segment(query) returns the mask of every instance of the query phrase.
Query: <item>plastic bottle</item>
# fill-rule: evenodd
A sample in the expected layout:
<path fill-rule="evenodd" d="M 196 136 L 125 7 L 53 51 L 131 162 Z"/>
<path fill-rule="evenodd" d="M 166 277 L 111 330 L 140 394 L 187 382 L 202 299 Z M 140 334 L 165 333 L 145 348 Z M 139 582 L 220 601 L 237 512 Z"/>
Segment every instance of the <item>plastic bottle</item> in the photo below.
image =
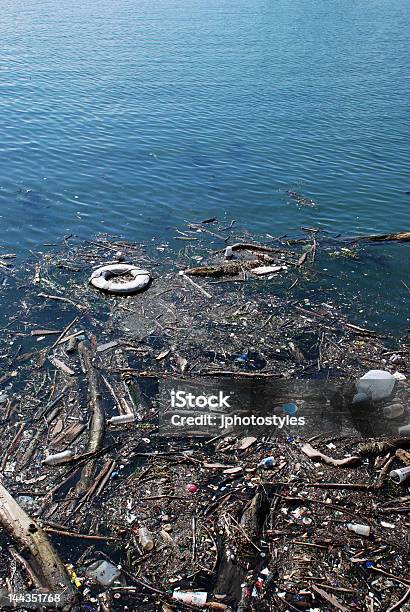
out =
<path fill-rule="evenodd" d="M 370 400 L 377 401 L 387 399 L 392 395 L 396 380 L 389 372 L 381 370 L 370 370 L 365 375 L 360 378 L 356 384 L 357 393 L 353 399 L 353 403 L 358 402 L 358 395 L 364 393 Z"/>
<path fill-rule="evenodd" d="M 370 534 L 370 527 L 366 525 L 349 523 L 347 526 L 349 530 L 353 531 L 354 532 L 359 535 L 368 537 Z"/>
<path fill-rule="evenodd" d="M 129 414 L 125 414 L 112 417 L 108 420 L 107 421 L 108 424 L 113 425 L 121 424 L 126 423 L 130 423 L 135 421 L 135 415 L 131 413 L 127 413 Z"/>
<path fill-rule="evenodd" d="M 144 551 L 150 551 L 154 548 L 154 543 L 152 535 L 150 531 L 145 527 L 140 527 L 138 531 L 140 544 Z"/>
<path fill-rule="evenodd" d="M 207 596 L 207 592 L 193 591 L 174 591 L 172 597 L 174 599 L 185 603 L 190 605 L 203 606 L 206 604 Z"/>
<path fill-rule="evenodd" d="M 67 450 L 53 455 L 50 455 L 43 460 L 43 464 L 46 465 L 57 465 L 66 461 L 72 458 L 73 457 L 73 453 L 71 450 Z"/>
<path fill-rule="evenodd" d="M 410 478 L 410 466 L 402 468 L 393 470 L 392 470 L 389 475 L 390 479 L 394 481 L 397 485 L 404 482 L 408 479 Z"/>

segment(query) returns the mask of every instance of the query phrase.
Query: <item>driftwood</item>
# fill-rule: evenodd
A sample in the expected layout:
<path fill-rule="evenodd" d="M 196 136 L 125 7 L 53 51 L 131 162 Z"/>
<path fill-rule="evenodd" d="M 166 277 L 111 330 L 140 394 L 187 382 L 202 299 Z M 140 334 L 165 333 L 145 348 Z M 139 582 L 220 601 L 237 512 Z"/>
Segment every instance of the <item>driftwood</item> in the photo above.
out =
<path fill-rule="evenodd" d="M 283 248 L 275 247 L 271 247 L 263 245 L 252 243 L 236 243 L 231 245 L 232 251 L 240 251 L 245 250 L 262 253 L 281 253 L 285 250 Z M 223 250 L 216 251 L 216 253 L 223 253 L 226 249 L 221 249 Z"/>
<path fill-rule="evenodd" d="M 239 274 L 244 271 L 259 267 L 261 264 L 261 260 L 257 259 L 258 260 L 244 261 L 237 261 L 227 262 L 214 266 L 205 266 L 186 269 L 184 272 L 185 275 L 196 276 L 210 276 L 214 277 L 229 276 L 234 276 Z"/>
<path fill-rule="evenodd" d="M 64 604 L 72 609 L 77 597 L 77 591 L 71 582 L 70 578 L 64 566 L 45 533 L 33 519 L 27 515 L 6 489 L 0 483 L 0 523 L 13 539 L 21 544 L 21 552 L 26 551 L 29 557 L 27 562 L 37 583 L 40 583 L 42 588 L 54 593 L 64 593 Z"/>
<path fill-rule="evenodd" d="M 258 537 L 262 530 L 269 508 L 269 504 L 267 496 L 264 490 L 261 488 L 255 495 L 249 504 L 245 509 L 242 515 L 240 523 L 246 533 L 253 539 Z"/>
<path fill-rule="evenodd" d="M 359 452 L 364 455 L 379 455 L 396 449 L 402 447 L 406 447 L 410 445 L 410 437 L 401 437 L 379 441 L 375 441 L 363 443 L 359 443 Z"/>
<path fill-rule="evenodd" d="M 306 443 L 301 448 L 302 452 L 310 458 L 314 460 L 320 460 L 329 465 L 332 465 L 338 467 L 349 467 L 354 466 L 361 462 L 360 456 L 352 456 L 346 457 L 342 459 L 335 459 L 329 456 L 324 454 L 317 450 L 313 448 L 310 444 Z"/>
<path fill-rule="evenodd" d="M 406 241 L 404 242 L 410 241 L 410 231 L 406 231 L 402 232 L 387 234 L 373 235 L 363 236 L 359 236 L 356 240 L 369 241 L 381 242 L 390 241 Z"/>
<path fill-rule="evenodd" d="M 318 596 L 329 604 L 334 608 L 342 612 L 349 612 L 349 608 L 343 605 L 332 595 L 328 593 L 324 590 L 312 584 L 312 589 Z"/>
<path fill-rule="evenodd" d="M 97 371 L 92 361 L 92 353 L 90 348 L 84 342 L 80 342 L 78 346 L 78 351 L 87 374 L 88 380 L 88 390 L 89 404 L 91 412 L 90 434 L 87 446 L 85 450 L 85 454 L 98 453 L 102 448 L 105 431 L 105 416 L 101 402 L 101 394 L 99 390 L 99 384 Z M 82 472 L 77 488 L 77 493 L 83 494 L 91 485 L 96 466 L 96 460 L 94 459 L 86 464 Z"/>

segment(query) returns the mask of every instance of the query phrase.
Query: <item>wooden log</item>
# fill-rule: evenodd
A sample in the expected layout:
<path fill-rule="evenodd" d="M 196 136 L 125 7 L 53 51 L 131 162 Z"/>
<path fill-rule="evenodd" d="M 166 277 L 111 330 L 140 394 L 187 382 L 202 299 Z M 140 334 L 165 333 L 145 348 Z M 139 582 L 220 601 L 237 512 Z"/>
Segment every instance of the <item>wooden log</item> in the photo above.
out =
<path fill-rule="evenodd" d="M 387 234 L 371 235 L 358 237 L 357 240 L 368 241 L 380 242 L 393 241 L 400 241 L 405 242 L 410 241 L 410 231 L 404 231 L 402 232 Z"/>
<path fill-rule="evenodd" d="M 98 374 L 92 360 L 93 356 L 90 347 L 81 341 L 78 346 L 78 351 L 87 374 L 88 380 L 88 400 L 91 413 L 90 434 L 86 449 L 84 454 L 95 453 L 102 449 L 105 431 L 105 416 L 101 401 L 101 394 L 99 388 Z M 83 493 L 91 486 L 96 466 L 96 460 L 94 459 L 86 464 L 83 470 L 77 489 L 77 493 Z"/>
<path fill-rule="evenodd" d="M 21 545 L 21 552 L 26 551 L 29 556 L 29 563 L 35 576 L 41 582 L 41 587 L 53 593 L 64 593 L 64 605 L 74 610 L 73 605 L 77 599 L 78 594 L 62 562 L 45 533 L 41 528 L 19 505 L 5 488 L 0 483 L 0 523 L 13 539 Z"/>
<path fill-rule="evenodd" d="M 231 246 L 233 251 L 240 251 L 245 250 L 262 253 L 282 253 L 286 251 L 282 248 L 276 247 L 271 247 L 263 245 L 252 243 L 236 243 Z M 221 249 L 223 250 L 216 251 L 216 253 L 223 253 L 226 249 Z"/>
<path fill-rule="evenodd" d="M 214 266 L 205 266 L 186 269 L 184 272 L 185 275 L 194 276 L 210 276 L 214 277 L 229 276 L 234 276 L 239 274 L 244 271 L 259 267 L 261 264 L 261 259 L 246 261 L 237 261 L 227 262 Z"/>

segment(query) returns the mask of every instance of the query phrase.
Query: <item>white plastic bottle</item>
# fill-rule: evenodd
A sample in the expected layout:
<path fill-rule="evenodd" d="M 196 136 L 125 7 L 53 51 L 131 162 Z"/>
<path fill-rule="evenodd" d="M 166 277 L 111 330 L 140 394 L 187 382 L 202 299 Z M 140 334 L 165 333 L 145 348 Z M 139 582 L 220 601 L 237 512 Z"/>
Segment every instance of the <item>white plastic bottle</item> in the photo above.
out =
<path fill-rule="evenodd" d="M 138 531 L 140 544 L 144 551 L 150 551 L 154 548 L 154 543 L 153 538 L 151 533 L 147 528 L 142 526 L 143 527 L 140 527 Z"/>
<path fill-rule="evenodd" d="M 404 482 L 410 478 L 410 466 L 408 466 L 403 468 L 392 470 L 389 475 L 390 479 L 397 484 L 400 484 Z"/>
<path fill-rule="evenodd" d="M 48 465 L 57 465 L 65 462 L 73 457 L 73 453 L 71 450 L 67 450 L 53 455 L 50 455 L 43 460 L 43 464 Z"/>
<path fill-rule="evenodd" d="M 362 397 L 361 394 L 365 394 L 370 400 L 379 401 L 389 398 L 393 392 L 396 380 L 389 372 L 381 370 L 371 370 L 360 378 L 356 384 L 357 393 L 353 399 L 353 403 L 359 401 L 358 396 Z"/>
<path fill-rule="evenodd" d="M 354 532 L 359 535 L 368 537 L 370 534 L 370 527 L 366 525 L 349 523 L 347 526 L 349 530 Z"/>
<path fill-rule="evenodd" d="M 189 605 L 195 605 L 201 607 L 205 605 L 207 600 L 207 592 L 193 591 L 174 591 L 172 596 L 175 600 L 183 602 Z"/>
<path fill-rule="evenodd" d="M 135 415 L 131 413 L 127 413 L 129 414 L 125 414 L 111 417 L 107 422 L 109 424 L 114 426 L 120 424 L 127 423 L 131 423 L 135 421 Z"/>

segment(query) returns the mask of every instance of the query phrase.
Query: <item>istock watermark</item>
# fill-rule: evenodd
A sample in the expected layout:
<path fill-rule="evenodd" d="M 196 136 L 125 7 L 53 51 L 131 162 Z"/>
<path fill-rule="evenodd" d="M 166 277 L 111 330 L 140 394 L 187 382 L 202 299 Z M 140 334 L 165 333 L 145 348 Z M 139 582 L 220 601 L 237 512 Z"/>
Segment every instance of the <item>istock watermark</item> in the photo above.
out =
<path fill-rule="evenodd" d="M 155 405 L 159 415 L 159 435 L 183 437 L 235 435 L 262 437 L 266 435 L 291 438 L 299 436 L 308 439 L 324 432 L 337 436 L 350 436 L 358 433 L 365 438 L 387 435 L 405 435 L 409 428 L 408 411 L 398 389 L 396 398 L 383 401 L 363 403 L 357 402 L 357 386 L 354 380 L 343 378 L 330 379 L 326 378 L 289 380 L 283 379 L 260 378 L 254 377 L 199 376 L 191 379 L 170 378 L 158 380 Z"/>
<path fill-rule="evenodd" d="M 175 391 L 175 389 L 172 389 L 170 394 L 171 398 L 171 408 L 206 408 L 215 409 L 230 408 L 231 406 L 229 402 L 231 395 L 225 395 L 224 391 L 219 391 L 217 395 L 196 395 L 190 392 L 186 392 L 182 390 Z"/>
<path fill-rule="evenodd" d="M 212 392 L 202 393 L 195 388 L 181 389 L 168 387 L 168 399 L 163 395 L 166 404 L 160 411 L 160 433 L 167 435 L 206 435 L 210 433 L 223 430 L 230 431 L 246 431 L 257 429 L 260 434 L 265 433 L 269 430 L 282 430 L 289 427 L 293 428 L 304 427 L 306 422 L 305 416 L 298 413 L 300 407 L 295 403 L 285 402 L 279 405 L 275 405 L 268 402 L 262 411 L 255 402 L 255 411 L 249 405 L 247 401 L 245 406 L 243 401 L 233 390 L 209 388 L 205 389 Z"/>

